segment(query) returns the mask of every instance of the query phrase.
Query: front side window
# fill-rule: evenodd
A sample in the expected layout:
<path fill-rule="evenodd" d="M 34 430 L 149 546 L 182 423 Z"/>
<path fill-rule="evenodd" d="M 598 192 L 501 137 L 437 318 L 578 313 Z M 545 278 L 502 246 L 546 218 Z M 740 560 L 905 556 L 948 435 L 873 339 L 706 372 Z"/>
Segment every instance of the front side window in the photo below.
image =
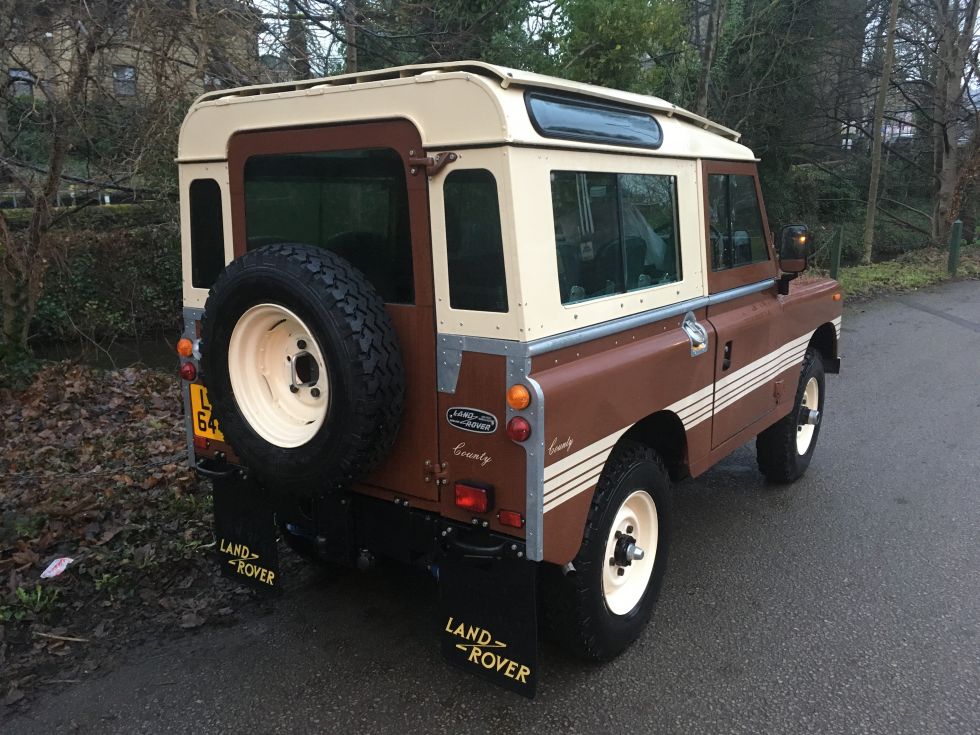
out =
<path fill-rule="evenodd" d="M 113 66 L 112 70 L 113 76 L 115 94 L 118 96 L 135 96 L 136 92 L 136 69 L 131 66 Z"/>
<path fill-rule="evenodd" d="M 482 169 L 452 171 L 447 177 L 444 186 L 447 254 L 450 294 L 451 308 L 496 312 L 508 312 L 508 307 L 498 195 L 496 181 L 489 171 Z"/>
<path fill-rule="evenodd" d="M 266 244 L 288 242 L 316 245 L 335 252 L 359 269 L 387 303 L 414 303 L 414 291 L 408 195 L 403 162 L 397 151 L 384 148 L 251 156 L 245 163 L 244 176 L 247 248 L 252 249 Z"/>
<path fill-rule="evenodd" d="M 675 282 L 681 279 L 677 213 L 676 176 L 557 171 L 552 173 L 552 195 L 561 301 L 565 304 Z"/>
<path fill-rule="evenodd" d="M 709 229 L 712 257 L 712 271 L 724 270 L 769 260 L 769 256 L 755 184 L 755 178 L 749 175 L 723 174 L 710 174 L 708 182 L 708 203 L 710 216 Z"/>

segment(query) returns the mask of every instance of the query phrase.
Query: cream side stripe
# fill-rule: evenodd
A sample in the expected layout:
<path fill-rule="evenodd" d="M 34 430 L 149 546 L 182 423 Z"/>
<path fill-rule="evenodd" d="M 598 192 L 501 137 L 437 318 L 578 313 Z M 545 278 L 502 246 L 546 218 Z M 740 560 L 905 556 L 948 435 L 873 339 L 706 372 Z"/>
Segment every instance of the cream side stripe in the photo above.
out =
<path fill-rule="evenodd" d="M 614 433 L 548 466 L 544 470 L 544 478 L 546 482 L 571 468 L 604 449 L 611 448 L 626 431 L 630 427 L 626 427 Z"/>
<path fill-rule="evenodd" d="M 581 483 L 568 488 L 563 494 L 545 502 L 544 509 L 545 513 L 587 490 L 595 486 L 601 474 L 602 470 L 600 469 Z"/>
<path fill-rule="evenodd" d="M 732 398 L 744 394 L 750 386 L 758 384 L 762 380 L 776 367 L 784 365 L 791 365 L 797 362 L 801 362 L 805 354 L 805 346 L 788 353 L 777 357 L 772 361 L 756 369 L 750 374 L 716 393 L 715 404 L 727 401 Z"/>
<path fill-rule="evenodd" d="M 577 465 L 573 468 L 545 483 L 545 499 L 559 492 L 563 486 L 575 483 L 579 479 L 599 467 L 603 466 L 605 462 L 612 450 L 611 447 L 601 451 L 589 459 Z"/>

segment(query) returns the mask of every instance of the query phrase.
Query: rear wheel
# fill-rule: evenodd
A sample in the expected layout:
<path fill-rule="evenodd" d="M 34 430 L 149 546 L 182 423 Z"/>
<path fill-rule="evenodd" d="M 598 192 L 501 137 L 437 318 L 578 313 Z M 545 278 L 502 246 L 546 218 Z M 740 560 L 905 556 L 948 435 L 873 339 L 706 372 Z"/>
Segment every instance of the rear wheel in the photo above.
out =
<path fill-rule="evenodd" d="M 659 592 L 667 562 L 671 500 L 669 476 L 660 457 L 651 448 L 628 441 L 617 448 L 607 463 L 595 492 L 580 550 L 567 574 L 553 566 L 545 568 L 543 580 L 543 611 L 547 632 L 573 654 L 591 660 L 608 660 L 619 654 L 638 637 L 648 622 Z"/>
<path fill-rule="evenodd" d="M 756 443 L 758 467 L 769 481 L 779 483 L 791 483 L 803 475 L 810 463 L 818 439 L 824 407 L 824 371 L 820 353 L 811 347 L 805 355 L 795 399 L 794 409 L 784 418 L 758 435 Z"/>

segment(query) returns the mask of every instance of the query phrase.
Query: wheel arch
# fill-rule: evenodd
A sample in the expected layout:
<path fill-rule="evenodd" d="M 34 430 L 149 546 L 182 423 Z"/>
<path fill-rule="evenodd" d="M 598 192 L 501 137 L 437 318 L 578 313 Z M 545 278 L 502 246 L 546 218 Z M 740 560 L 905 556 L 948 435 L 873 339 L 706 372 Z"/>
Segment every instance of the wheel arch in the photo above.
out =
<path fill-rule="evenodd" d="M 836 329 L 832 322 L 825 322 L 816 330 L 810 340 L 809 345 L 820 353 L 824 366 L 825 372 L 835 374 L 839 373 L 838 339 Z"/>
<path fill-rule="evenodd" d="M 689 476 L 687 435 L 683 423 L 676 413 L 668 410 L 662 410 L 647 416 L 636 423 L 620 438 L 619 442 L 637 441 L 655 450 L 662 458 L 672 480 L 676 481 Z"/>

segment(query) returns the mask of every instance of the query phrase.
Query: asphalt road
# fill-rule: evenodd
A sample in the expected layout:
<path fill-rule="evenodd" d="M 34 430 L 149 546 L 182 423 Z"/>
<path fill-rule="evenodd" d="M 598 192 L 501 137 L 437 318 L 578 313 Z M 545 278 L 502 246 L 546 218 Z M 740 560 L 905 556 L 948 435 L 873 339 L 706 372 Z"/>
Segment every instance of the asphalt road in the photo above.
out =
<path fill-rule="evenodd" d="M 751 444 L 700 478 L 678 486 L 673 555 L 659 606 L 647 633 L 622 658 L 603 666 L 584 666 L 550 647 L 542 650 L 538 699 L 526 701 L 445 666 L 438 653 L 435 583 L 405 569 L 337 576 L 309 573 L 265 616 L 136 650 L 112 672 L 43 695 L 28 714 L 5 725 L 4 733 L 309 732 L 571 732 L 968 733 L 980 729 L 980 283 L 966 282 L 847 308 L 843 329 L 844 375 L 828 378 L 828 398 L 820 443 L 807 476 L 790 489 L 767 486 L 756 471 Z"/>

